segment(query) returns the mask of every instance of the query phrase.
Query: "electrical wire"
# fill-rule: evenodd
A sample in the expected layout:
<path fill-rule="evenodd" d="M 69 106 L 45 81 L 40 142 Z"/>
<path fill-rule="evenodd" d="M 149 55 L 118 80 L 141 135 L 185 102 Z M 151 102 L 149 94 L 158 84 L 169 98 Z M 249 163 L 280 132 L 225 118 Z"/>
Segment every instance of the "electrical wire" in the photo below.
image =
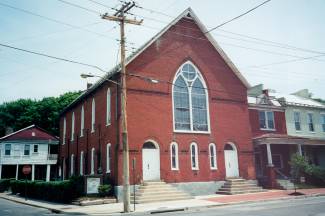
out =
<path fill-rule="evenodd" d="M 267 0 L 265 1 L 251 9 L 231 19 L 225 22 L 220 24 L 215 27 L 214 27 L 209 30 L 205 32 L 205 34 L 210 32 L 227 24 L 237 19 L 238 19 L 243 16 L 246 15 L 251 12 L 262 6 L 267 3 L 271 1 L 272 0 Z"/>

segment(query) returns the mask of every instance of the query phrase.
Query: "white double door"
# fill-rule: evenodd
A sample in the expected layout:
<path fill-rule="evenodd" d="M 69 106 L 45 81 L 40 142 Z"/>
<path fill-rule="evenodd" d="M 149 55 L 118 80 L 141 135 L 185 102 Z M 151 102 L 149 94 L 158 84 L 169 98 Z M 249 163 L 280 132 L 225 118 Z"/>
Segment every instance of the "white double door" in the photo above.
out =
<path fill-rule="evenodd" d="M 232 150 L 224 150 L 225 161 L 226 173 L 226 177 L 239 177 L 238 161 L 237 152 L 238 151 Z"/>
<path fill-rule="evenodd" d="M 143 148 L 142 151 L 143 177 L 143 181 L 158 180 L 160 180 L 160 156 L 159 149 L 149 149 Z"/>

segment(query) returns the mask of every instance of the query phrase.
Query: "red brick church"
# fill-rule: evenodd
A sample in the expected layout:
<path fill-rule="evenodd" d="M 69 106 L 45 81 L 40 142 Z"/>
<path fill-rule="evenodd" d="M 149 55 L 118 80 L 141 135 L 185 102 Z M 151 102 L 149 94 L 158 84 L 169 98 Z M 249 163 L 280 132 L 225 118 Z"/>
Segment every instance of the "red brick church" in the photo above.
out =
<path fill-rule="evenodd" d="M 187 9 L 134 54 L 127 59 L 127 114 L 131 185 L 153 180 L 160 180 L 178 186 L 192 194 L 215 193 L 227 177 L 241 177 L 248 180 L 256 179 L 247 98 L 248 83 L 210 34 L 191 9 Z M 120 94 L 119 86 L 106 80 L 110 79 L 120 83 L 120 69 L 118 65 L 108 74 L 88 89 L 62 112 L 60 120 L 60 135 L 61 139 L 60 164 L 62 171 L 62 177 L 66 178 L 71 175 L 99 175 L 108 177 L 116 186 L 116 190 L 119 195 L 122 184 L 122 160 Z M 136 162 L 135 172 L 133 172 L 131 163 L 134 158 Z"/>

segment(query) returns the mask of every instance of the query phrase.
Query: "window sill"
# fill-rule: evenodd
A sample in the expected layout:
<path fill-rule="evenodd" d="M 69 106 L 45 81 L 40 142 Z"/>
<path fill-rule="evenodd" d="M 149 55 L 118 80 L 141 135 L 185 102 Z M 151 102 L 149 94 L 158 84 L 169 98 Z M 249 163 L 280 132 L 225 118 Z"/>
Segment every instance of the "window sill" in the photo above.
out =
<path fill-rule="evenodd" d="M 309 131 L 309 133 L 316 134 L 316 132 L 314 131 Z"/>
<path fill-rule="evenodd" d="M 109 169 L 107 172 L 106 170 L 106 174 L 110 174 L 111 172 Z"/>
<path fill-rule="evenodd" d="M 302 133 L 302 130 L 297 130 L 294 132 L 298 133 Z"/>
<path fill-rule="evenodd" d="M 199 168 L 192 168 L 192 171 L 199 171 Z"/>
<path fill-rule="evenodd" d="M 218 168 L 214 168 L 210 167 L 210 169 L 215 171 L 219 169 Z"/>
<path fill-rule="evenodd" d="M 276 129 L 272 129 L 264 128 L 260 128 L 260 130 L 265 131 L 276 131 Z"/>
<path fill-rule="evenodd" d="M 179 168 L 173 168 L 170 170 L 175 171 L 179 171 Z"/>
<path fill-rule="evenodd" d="M 80 138 L 84 137 L 84 135 L 80 135 Z"/>
<path fill-rule="evenodd" d="M 174 133 L 180 133 L 195 134 L 210 134 L 210 131 L 194 131 L 180 130 L 174 130 Z"/>
<path fill-rule="evenodd" d="M 111 125 L 111 123 L 107 123 L 106 126 L 107 127 Z"/>

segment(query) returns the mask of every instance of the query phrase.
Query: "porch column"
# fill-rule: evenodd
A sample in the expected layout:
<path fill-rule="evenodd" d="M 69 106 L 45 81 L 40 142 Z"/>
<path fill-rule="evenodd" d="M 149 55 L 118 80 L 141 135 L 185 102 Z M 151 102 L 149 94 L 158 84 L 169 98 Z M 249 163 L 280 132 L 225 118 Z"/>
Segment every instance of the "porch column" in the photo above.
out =
<path fill-rule="evenodd" d="M 0 164 L 0 180 L 2 177 L 2 164 Z"/>
<path fill-rule="evenodd" d="M 302 145 L 300 144 L 298 144 L 297 148 L 298 146 L 298 153 L 301 157 L 302 155 Z"/>
<path fill-rule="evenodd" d="M 32 164 L 32 171 L 31 180 L 34 181 L 35 179 L 35 164 Z"/>
<path fill-rule="evenodd" d="M 267 156 L 268 162 L 268 166 L 273 166 L 272 157 L 271 148 L 270 144 L 266 144 L 267 150 Z"/>
<path fill-rule="evenodd" d="M 16 174 L 15 179 L 18 180 L 18 176 L 19 164 L 17 164 L 16 167 Z"/>
<path fill-rule="evenodd" d="M 49 164 L 47 164 L 46 175 L 46 180 L 47 182 L 50 181 L 50 171 L 51 165 Z"/>

